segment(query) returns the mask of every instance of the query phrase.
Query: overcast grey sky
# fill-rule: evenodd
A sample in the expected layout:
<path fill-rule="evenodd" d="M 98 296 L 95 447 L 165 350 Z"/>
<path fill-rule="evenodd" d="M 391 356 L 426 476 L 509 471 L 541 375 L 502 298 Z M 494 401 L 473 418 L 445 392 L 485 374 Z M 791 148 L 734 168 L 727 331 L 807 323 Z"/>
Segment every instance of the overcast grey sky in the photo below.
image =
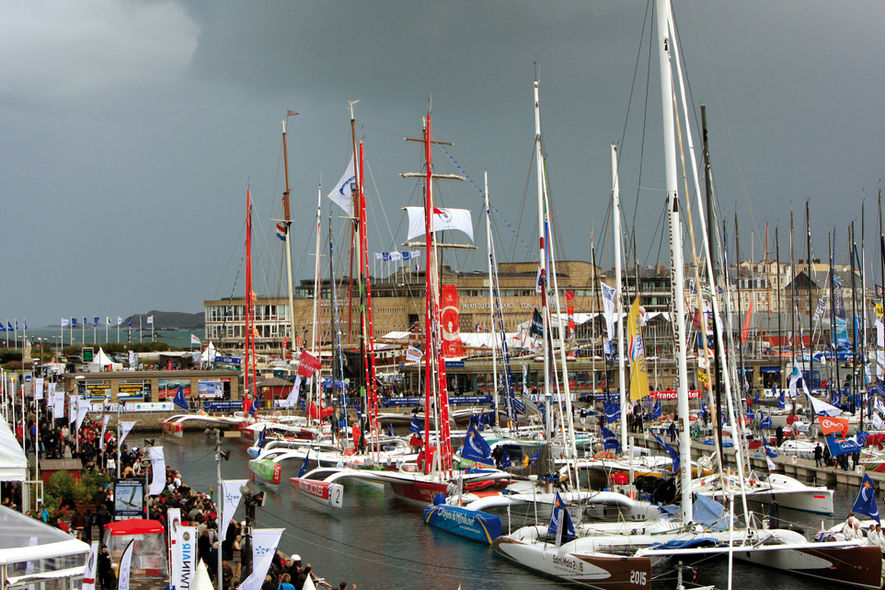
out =
<path fill-rule="evenodd" d="M 57 323 L 60 316 L 126 315 L 151 309 L 200 311 L 204 300 L 242 292 L 242 277 L 235 283 L 242 250 L 245 188 L 251 184 L 255 207 L 255 281 L 261 293 L 279 290 L 279 243 L 271 234 L 283 187 L 280 120 L 288 107 L 301 113 L 290 121 L 289 152 L 295 223 L 293 253 L 300 279 L 312 276 L 312 228 L 318 182 L 331 185 L 343 170 L 349 151 L 348 99 L 360 99 L 356 112 L 369 163 L 370 251 L 393 249 L 406 237 L 400 206 L 417 203 L 416 187 L 396 175 L 420 165 L 420 149 L 400 138 L 420 135 L 420 119 L 432 94 L 434 136 L 456 144 L 447 151 L 479 187 L 488 169 L 500 258 L 529 259 L 536 255 L 531 87 L 534 60 L 540 64 L 542 117 L 561 258 L 589 258 L 589 232 L 603 235 L 609 192 L 609 143 L 627 131 L 621 153 L 622 194 L 628 226 L 636 213 L 640 261 L 656 262 L 663 180 L 656 58 L 648 80 L 646 0 L 578 1 L 265 1 L 8 0 L 0 4 L 0 174 L 3 203 L 4 274 L 0 318 L 28 318 L 31 326 Z M 859 218 L 863 187 L 868 198 L 868 239 L 875 231 L 875 194 L 883 170 L 882 41 L 885 7 L 882 2 L 754 1 L 684 1 L 675 7 L 693 100 L 707 103 L 713 164 L 722 210 L 742 220 L 742 251 L 761 253 L 764 221 L 781 226 L 781 252 L 786 252 L 790 207 L 803 227 L 804 199 L 810 199 L 818 252 L 826 251 L 825 232 L 835 225 L 844 246 L 847 222 Z M 479 228 L 481 198 L 470 183 L 442 189 L 442 204 L 471 208 Z M 455 261 L 467 268 L 485 268 L 482 251 Z M 436 152 L 437 170 L 456 171 L 444 152 Z M 639 48 L 641 53 L 629 118 L 627 108 Z"/>

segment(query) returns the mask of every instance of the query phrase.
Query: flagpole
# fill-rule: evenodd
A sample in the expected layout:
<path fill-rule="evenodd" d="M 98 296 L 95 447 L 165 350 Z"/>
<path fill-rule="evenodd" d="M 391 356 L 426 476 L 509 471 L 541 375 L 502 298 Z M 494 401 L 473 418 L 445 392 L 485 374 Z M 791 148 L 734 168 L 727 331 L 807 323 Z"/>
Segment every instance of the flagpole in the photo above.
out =
<path fill-rule="evenodd" d="M 139 341 L 141 344 L 142 340 L 142 315 L 139 315 Z"/>

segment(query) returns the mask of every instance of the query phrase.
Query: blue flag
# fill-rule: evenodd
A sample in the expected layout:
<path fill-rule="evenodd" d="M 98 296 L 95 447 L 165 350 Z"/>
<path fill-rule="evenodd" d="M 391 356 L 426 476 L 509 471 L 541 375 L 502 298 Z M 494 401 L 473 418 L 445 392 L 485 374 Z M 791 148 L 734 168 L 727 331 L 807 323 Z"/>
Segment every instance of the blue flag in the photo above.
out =
<path fill-rule="evenodd" d="M 606 419 L 606 423 L 611 423 L 616 421 L 620 419 L 620 408 L 618 404 L 614 402 L 607 402 L 604 404 L 604 408 Z"/>
<path fill-rule="evenodd" d="M 297 476 L 299 478 L 303 478 L 306 473 L 309 459 L 310 448 L 308 448 L 306 455 L 301 467 Z"/>
<path fill-rule="evenodd" d="M 746 413 L 746 419 L 750 422 L 754 421 L 755 417 L 755 414 L 752 406 L 750 404 L 747 408 Z"/>
<path fill-rule="evenodd" d="M 654 406 L 652 414 L 654 419 L 657 420 L 661 418 L 662 412 L 662 405 L 660 399 L 657 399 Z"/>
<path fill-rule="evenodd" d="M 865 431 L 860 430 L 855 434 L 855 439 L 859 446 L 863 447 L 866 440 L 869 436 L 869 433 Z"/>
<path fill-rule="evenodd" d="M 77 327 L 78 325 L 78 323 L 77 318 L 73 317 L 71 319 L 71 323 L 72 327 Z M 10 331 L 12 330 L 11 326 L 9 327 Z"/>
<path fill-rule="evenodd" d="M 256 445 L 259 448 L 263 448 L 266 444 L 266 426 L 260 431 L 259 436 Z"/>
<path fill-rule="evenodd" d="M 6 332 L 6 328 L 5 324 L 1 321 L 0 322 L 0 332 Z"/>
<path fill-rule="evenodd" d="M 536 308 L 533 312 L 529 330 L 529 335 L 535 335 L 539 337 L 543 337 L 543 319 L 539 311 Z"/>
<path fill-rule="evenodd" d="M 785 394 L 784 390 L 780 390 L 780 393 L 778 399 L 778 408 L 780 409 L 784 409 L 785 407 Z"/>
<path fill-rule="evenodd" d="M 94 327 L 97 327 L 99 323 L 101 317 L 95 316 L 93 322 L 94 320 Z"/>
<path fill-rule="evenodd" d="M 189 410 L 189 406 L 184 394 L 182 386 L 178 386 L 176 393 L 173 399 L 173 404 L 180 407 L 185 410 Z"/>
<path fill-rule="evenodd" d="M 531 455 L 530 460 L 530 464 L 533 464 L 538 458 L 540 453 L 540 449 L 538 449 Z"/>
<path fill-rule="evenodd" d="M 132 322 L 131 315 L 128 319 L 127 323 L 127 327 L 132 327 Z M 74 320 L 74 325 L 76 325 L 76 323 Z"/>
<path fill-rule="evenodd" d="M 836 435 L 825 436 L 826 444 L 830 450 L 831 456 L 835 457 L 846 454 L 851 454 L 861 451 L 861 447 L 854 439 L 847 439 L 837 438 Z"/>
<path fill-rule="evenodd" d="M 776 458 L 778 455 L 770 447 L 766 436 L 761 436 L 764 447 L 766 455 L 770 458 Z"/>
<path fill-rule="evenodd" d="M 418 419 L 417 415 L 413 415 L 409 425 L 409 431 L 415 434 L 419 434 L 422 432 L 423 426 Z"/>
<path fill-rule="evenodd" d="M 250 405 L 248 413 L 253 416 L 255 416 L 257 412 L 259 404 L 259 400 L 257 396 L 254 396 Z"/>
<path fill-rule="evenodd" d="M 395 435 L 392 423 L 388 423 L 388 427 L 387 432 L 388 432 L 388 436 L 392 437 L 395 436 Z"/>
<path fill-rule="evenodd" d="M 557 490 L 554 502 L 554 506 L 549 526 L 547 531 L 548 535 L 556 537 L 561 526 L 562 528 L 562 541 L 567 542 L 575 538 L 575 530 L 567 509 L 558 491 Z"/>
<path fill-rule="evenodd" d="M 864 474 L 858 495 L 850 511 L 868 516 L 880 523 L 879 513 L 876 501 L 875 489 L 872 479 L 866 474 Z"/>
<path fill-rule="evenodd" d="M 491 458 L 491 450 L 488 444 L 476 428 L 475 424 L 471 424 L 466 435 L 464 444 L 461 451 L 462 458 L 465 459 L 488 464 L 493 462 Z"/>
<path fill-rule="evenodd" d="M 604 426 L 601 426 L 601 431 L 603 438 L 604 449 L 607 450 L 614 449 L 617 453 L 621 453 L 621 445 L 619 442 L 617 437 L 614 432 Z"/>
<path fill-rule="evenodd" d="M 672 462 L 672 472 L 675 473 L 680 469 L 680 461 L 679 456 L 675 449 L 667 443 L 656 434 L 652 433 L 655 439 L 662 447 L 668 454 L 671 458 Z"/>
<path fill-rule="evenodd" d="M 773 423 L 772 419 L 770 415 L 766 413 L 767 414 L 763 414 L 760 423 L 760 429 L 770 429 L 773 427 Z"/>

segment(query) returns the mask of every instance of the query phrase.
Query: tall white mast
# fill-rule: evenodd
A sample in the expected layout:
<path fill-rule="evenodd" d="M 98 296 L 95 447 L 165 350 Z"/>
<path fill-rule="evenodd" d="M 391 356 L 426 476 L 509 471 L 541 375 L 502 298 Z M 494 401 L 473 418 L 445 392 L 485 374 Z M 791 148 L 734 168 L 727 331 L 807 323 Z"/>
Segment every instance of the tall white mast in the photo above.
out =
<path fill-rule="evenodd" d="M 627 448 L 627 415 L 630 410 L 627 405 L 625 369 L 624 325 L 623 316 L 622 267 L 621 252 L 622 234 L 621 225 L 617 149 L 615 145 L 611 143 L 612 204 L 613 210 L 613 240 L 615 264 L 616 300 L 615 310 L 617 321 L 619 391 L 619 399 L 621 410 L 620 430 L 623 448 Z"/>
<path fill-rule="evenodd" d="M 490 318 L 489 329 L 489 335 L 494 335 L 498 332 L 495 328 L 494 313 L 493 275 L 492 260 L 493 256 L 489 196 L 487 171 L 484 171 L 484 194 L 486 213 L 486 223 L 488 262 L 489 300 L 489 314 Z M 495 415 L 494 424 L 498 423 L 499 400 L 498 389 L 497 364 L 497 358 L 494 338 L 491 343 L 493 378 L 493 404 Z"/>
<path fill-rule="evenodd" d="M 539 267 L 540 277 L 539 281 L 543 332 L 542 338 L 543 342 L 544 397 L 546 422 L 546 435 L 549 441 L 552 437 L 552 422 L 550 376 L 548 341 L 549 328 L 547 302 L 547 278 L 546 274 L 547 270 L 545 244 L 544 175 L 541 136 L 539 98 L 539 83 L 537 79 L 533 82 L 534 105 L 536 169 L 538 210 L 539 252 Z"/>
<path fill-rule="evenodd" d="M 321 269 L 320 262 L 321 258 L 320 253 L 321 231 L 321 209 L 322 185 L 318 183 L 318 197 L 316 215 L 315 267 L 315 271 L 313 295 L 311 349 L 315 358 L 320 358 L 319 343 L 320 334 L 318 316 L 318 305 L 320 293 L 320 279 Z M 321 393 L 321 367 L 314 376 L 312 389 L 316 392 L 318 400 Z"/>
<path fill-rule="evenodd" d="M 684 284 L 684 268 L 681 221 L 677 185 L 678 181 L 675 145 L 674 110 L 669 32 L 668 28 L 669 14 L 669 0 L 656 0 L 657 26 L 661 88 L 667 205 L 669 219 L 672 298 L 675 316 L 672 322 L 678 373 L 677 396 L 677 410 L 680 421 L 679 437 L 681 472 L 681 512 L 683 524 L 691 522 L 693 517 L 691 497 L 691 465 L 689 427 L 688 378 L 686 356 Z"/>

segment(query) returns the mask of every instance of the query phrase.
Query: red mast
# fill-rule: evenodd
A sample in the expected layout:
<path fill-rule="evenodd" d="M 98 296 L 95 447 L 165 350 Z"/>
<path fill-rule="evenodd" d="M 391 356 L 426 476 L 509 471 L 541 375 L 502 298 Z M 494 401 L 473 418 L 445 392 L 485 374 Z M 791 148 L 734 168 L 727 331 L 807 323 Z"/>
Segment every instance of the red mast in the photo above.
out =
<path fill-rule="evenodd" d="M 252 309 L 255 295 L 253 290 L 251 260 L 251 201 L 250 188 L 247 187 L 246 200 L 246 243 L 245 266 L 245 328 L 244 351 L 244 392 L 243 411 L 248 413 L 251 401 L 246 394 L 249 390 L 250 368 L 251 372 L 252 388 L 256 389 L 255 354 L 254 331 L 254 320 Z M 253 396 L 257 399 L 257 391 L 252 391 Z"/>
<path fill-rule="evenodd" d="M 367 385 L 367 408 L 373 447 L 377 450 L 379 430 L 379 425 L 377 420 L 378 406 L 378 397 L 376 379 L 376 373 L 371 289 L 371 281 L 369 271 L 369 259 L 367 243 L 366 208 L 364 190 L 364 145 L 362 140 L 359 145 L 359 202 L 360 272 L 365 276 L 366 294 L 366 306 L 361 309 L 363 334 L 367 336 L 367 346 L 363 346 L 364 361 L 364 372 Z"/>
<path fill-rule="evenodd" d="M 439 394 L 438 398 L 439 436 L 439 446 L 438 453 L 441 469 L 451 468 L 452 454 L 448 417 L 447 384 L 444 362 L 440 362 L 439 339 L 438 335 L 439 325 L 438 285 L 436 279 L 436 264 L 433 252 L 433 237 L 431 221 L 434 209 L 432 195 L 431 118 L 429 112 L 425 119 L 424 134 L 426 173 L 425 198 L 425 226 L 426 248 L 425 282 L 426 288 L 425 313 L 425 453 L 429 454 L 430 446 L 430 420 L 433 397 L 433 390 L 432 386 L 434 366 L 437 370 Z M 423 472 L 428 473 L 431 469 L 430 460 L 425 460 Z"/>

